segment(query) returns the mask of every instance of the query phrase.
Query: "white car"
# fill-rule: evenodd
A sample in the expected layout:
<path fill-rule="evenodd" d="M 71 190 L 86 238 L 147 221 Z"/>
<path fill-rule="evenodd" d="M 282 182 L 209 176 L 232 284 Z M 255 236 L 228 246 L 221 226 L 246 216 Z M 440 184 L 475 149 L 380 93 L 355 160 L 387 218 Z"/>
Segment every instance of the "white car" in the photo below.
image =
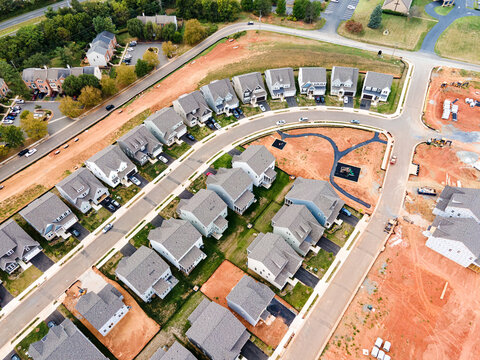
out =
<path fill-rule="evenodd" d="M 260 104 L 259 107 L 263 113 L 264 111 L 265 113 L 266 109 L 265 106 L 262 104 Z"/>
<path fill-rule="evenodd" d="M 29 157 L 36 153 L 37 151 L 37 149 L 35 148 L 33 148 L 29 150 L 25 155 L 25 157 Z"/>
<path fill-rule="evenodd" d="M 300 117 L 299 120 L 301 122 L 306 122 L 310 120 L 306 117 Z"/>
<path fill-rule="evenodd" d="M 135 50 L 131 47 L 127 48 L 127 51 L 129 52 Z"/>
<path fill-rule="evenodd" d="M 343 100 L 344 104 L 348 104 L 349 100 L 349 99 L 346 95 Z"/>
<path fill-rule="evenodd" d="M 356 7 L 353 5 L 348 5 L 347 8 L 351 10 L 355 10 Z"/>
<path fill-rule="evenodd" d="M 276 122 L 277 127 L 278 126 L 286 124 L 286 121 L 284 120 L 280 120 Z"/>
<path fill-rule="evenodd" d="M 169 163 L 168 162 L 168 159 L 167 158 L 163 156 L 159 156 L 158 159 L 164 163 L 165 164 Z"/>
<path fill-rule="evenodd" d="M 6 119 L 2 121 L 3 124 L 10 125 L 14 123 L 14 121 L 12 120 Z"/>
<path fill-rule="evenodd" d="M 129 179 L 133 182 L 132 183 L 138 186 L 142 185 L 141 184 L 140 180 L 137 178 L 133 176 Z"/>
<path fill-rule="evenodd" d="M 113 228 L 113 226 L 110 222 L 110 224 L 108 224 L 103 228 L 102 232 L 105 233 L 106 233 Z"/>
<path fill-rule="evenodd" d="M 18 99 L 14 102 L 17 104 L 23 104 L 26 102 L 22 99 Z"/>
<path fill-rule="evenodd" d="M 132 57 L 132 55 L 128 53 L 127 53 L 124 58 L 125 59 L 131 59 Z"/>

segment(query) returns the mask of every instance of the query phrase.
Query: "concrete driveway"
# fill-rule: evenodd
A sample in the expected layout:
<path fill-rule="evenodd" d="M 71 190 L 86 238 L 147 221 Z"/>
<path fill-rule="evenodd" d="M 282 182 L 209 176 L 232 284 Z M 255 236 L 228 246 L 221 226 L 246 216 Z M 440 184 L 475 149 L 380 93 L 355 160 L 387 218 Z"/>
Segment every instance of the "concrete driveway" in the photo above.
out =
<path fill-rule="evenodd" d="M 295 272 L 294 278 L 298 279 L 299 281 L 308 286 L 313 288 L 316 286 L 320 279 L 318 278 L 314 275 L 306 270 L 302 267 L 300 267 L 296 273 Z"/>
<path fill-rule="evenodd" d="M 273 316 L 277 317 L 281 317 L 284 321 L 284 322 L 288 327 L 292 323 L 296 316 L 296 314 L 291 310 L 284 305 L 275 298 L 273 298 L 271 302 L 267 307 L 267 311 L 271 313 Z"/>
<path fill-rule="evenodd" d="M 42 252 L 40 252 L 33 258 L 30 261 L 31 264 L 41 271 L 44 272 L 54 265 L 54 261 L 52 260 L 46 255 Z"/>
<path fill-rule="evenodd" d="M 160 65 L 158 66 L 161 66 L 167 63 L 168 59 L 163 55 L 162 48 L 162 42 L 152 42 L 148 43 L 138 43 L 137 45 L 133 47 L 133 51 L 127 52 L 131 54 L 132 56 L 130 65 L 135 65 L 138 59 L 142 59 L 144 54 L 150 47 L 154 47 L 158 48 L 158 57 L 160 61 Z"/>

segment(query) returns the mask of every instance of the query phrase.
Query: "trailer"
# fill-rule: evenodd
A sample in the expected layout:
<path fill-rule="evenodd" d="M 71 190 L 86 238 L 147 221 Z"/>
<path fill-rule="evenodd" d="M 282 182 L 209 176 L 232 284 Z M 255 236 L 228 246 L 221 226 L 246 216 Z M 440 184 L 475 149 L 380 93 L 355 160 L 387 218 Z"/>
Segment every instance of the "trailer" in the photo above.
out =
<path fill-rule="evenodd" d="M 443 108 L 442 119 L 447 120 L 449 119 L 450 115 L 450 108 L 451 104 L 450 100 L 445 100 L 444 103 Z"/>
<path fill-rule="evenodd" d="M 452 119 L 453 121 L 457 121 L 457 116 L 459 107 L 457 106 L 459 105 L 452 105 Z"/>
<path fill-rule="evenodd" d="M 436 190 L 432 188 L 426 187 L 421 187 L 417 189 L 417 193 L 421 195 L 436 196 L 437 194 Z"/>

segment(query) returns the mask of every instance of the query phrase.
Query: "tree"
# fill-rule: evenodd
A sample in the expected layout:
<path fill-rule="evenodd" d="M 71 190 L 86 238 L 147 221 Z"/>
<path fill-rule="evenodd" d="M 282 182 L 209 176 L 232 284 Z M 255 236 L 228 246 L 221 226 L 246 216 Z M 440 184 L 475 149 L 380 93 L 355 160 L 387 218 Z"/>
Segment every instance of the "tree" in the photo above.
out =
<path fill-rule="evenodd" d="M 280 16 L 285 16 L 286 12 L 286 1 L 284 0 L 278 0 L 277 3 L 276 14 Z"/>
<path fill-rule="evenodd" d="M 175 53 L 176 49 L 175 45 L 170 41 L 166 42 L 165 41 L 162 45 L 162 50 L 164 55 L 168 58 L 169 58 L 173 57 L 174 53 Z"/>
<path fill-rule="evenodd" d="M 367 26 L 370 28 L 374 29 L 378 29 L 381 25 L 382 19 L 382 9 L 380 4 L 376 6 L 372 12 L 370 18 L 370 20 Z"/>
<path fill-rule="evenodd" d="M 253 0 L 241 0 L 241 7 L 243 11 L 249 12 L 253 11 Z"/>
<path fill-rule="evenodd" d="M 96 33 L 99 33 L 103 31 L 115 32 L 115 26 L 113 23 L 111 18 L 109 17 L 95 16 L 92 20 L 93 25 Z"/>
<path fill-rule="evenodd" d="M 254 0 L 253 3 L 253 7 L 254 11 L 256 14 L 260 14 L 263 16 L 267 16 L 270 14 L 272 6 L 271 0 Z"/>
<path fill-rule="evenodd" d="M 29 89 L 27 88 L 20 75 L 13 67 L 13 66 L 8 63 L 4 60 L 0 59 L 0 77 L 3 78 L 10 90 L 12 95 L 20 95 L 24 97 L 29 97 L 30 93 Z"/>
<path fill-rule="evenodd" d="M 144 28 L 143 34 L 143 38 L 147 40 L 154 40 L 155 36 L 155 30 L 153 22 L 148 21 Z"/>
<path fill-rule="evenodd" d="M 192 45 L 196 44 L 202 40 L 206 37 L 206 33 L 205 29 L 200 23 L 197 19 L 191 19 L 186 22 L 185 26 L 184 37 L 184 41 L 188 44 Z"/>
<path fill-rule="evenodd" d="M 73 98 L 69 96 L 65 96 L 65 97 L 61 99 L 59 106 L 60 111 L 66 116 L 73 118 L 80 116 L 83 111 L 81 108 L 80 103 L 74 100 L 73 99 Z"/>
<path fill-rule="evenodd" d="M 312 2 L 308 1 L 306 4 L 305 11 L 305 17 L 303 18 L 306 23 L 312 23 L 318 20 L 319 14 L 320 16 L 321 7 L 321 3 L 316 1 Z"/>
<path fill-rule="evenodd" d="M 156 52 L 147 50 L 142 57 L 144 61 L 145 61 L 153 68 L 159 65 L 160 63 L 159 58 L 158 60 L 158 55 Z"/>
<path fill-rule="evenodd" d="M 121 65 L 117 67 L 116 68 L 116 79 L 117 87 L 121 88 L 129 85 L 135 81 L 136 79 L 135 68 L 132 66 L 128 66 L 124 64 Z"/>
<path fill-rule="evenodd" d="M 105 97 L 109 97 L 113 95 L 117 92 L 117 89 L 116 84 L 114 79 L 106 75 L 103 75 L 101 80 L 100 81 L 101 88 L 102 94 Z"/>
<path fill-rule="evenodd" d="M 127 26 L 128 32 L 131 36 L 144 39 L 143 38 L 144 30 L 144 25 L 139 19 L 135 18 L 127 21 Z"/>
<path fill-rule="evenodd" d="M 84 87 L 83 87 L 80 94 L 78 98 L 78 101 L 86 108 L 90 108 L 100 103 L 102 93 L 100 92 L 102 91 L 97 88 L 88 85 Z"/>
<path fill-rule="evenodd" d="M 28 110 L 24 110 L 20 115 L 20 118 L 21 120 L 25 118 L 31 114 L 32 113 Z"/>
<path fill-rule="evenodd" d="M 183 39 L 183 36 L 181 32 L 177 31 L 174 34 L 173 38 L 173 42 L 176 44 L 178 44 L 182 43 Z"/>
<path fill-rule="evenodd" d="M 165 25 L 162 30 L 162 39 L 165 41 L 169 41 L 173 40 L 174 35 L 176 31 L 176 28 L 174 24 L 173 23 L 169 23 Z"/>
<path fill-rule="evenodd" d="M 40 119 L 35 119 L 32 113 L 30 113 L 20 121 L 21 130 L 22 128 L 30 139 L 36 140 L 40 139 L 44 137 L 48 134 L 47 128 L 49 123 Z"/>
<path fill-rule="evenodd" d="M 48 56 L 44 54 L 40 53 L 35 53 L 23 62 L 23 67 L 28 68 L 40 68 L 45 66 L 49 64 L 50 60 Z"/>
<path fill-rule="evenodd" d="M 66 77 L 62 85 L 63 92 L 69 96 L 76 96 L 80 95 L 82 88 L 86 86 L 91 86 L 96 88 L 100 88 L 100 83 L 98 79 L 94 75 L 88 74 L 82 74 L 77 77 L 73 75 L 70 75 Z"/>
<path fill-rule="evenodd" d="M 18 127 L 11 125 L 9 126 L 3 127 L 2 132 L 2 136 L 3 140 L 7 143 L 10 148 L 15 148 L 19 146 L 23 145 L 25 139 L 23 131 Z"/>
<path fill-rule="evenodd" d="M 363 27 L 362 23 L 354 21 L 354 20 L 351 19 L 347 21 L 345 25 L 347 31 L 353 34 L 363 33 Z"/>
<path fill-rule="evenodd" d="M 115 1 L 110 4 L 112 4 L 113 16 L 115 24 L 119 25 L 120 26 L 124 26 L 127 22 L 130 17 L 129 9 L 127 7 L 123 2 L 117 2 Z"/>
<path fill-rule="evenodd" d="M 149 73 L 153 68 L 153 67 L 148 61 L 139 59 L 136 64 L 135 67 L 135 72 L 137 76 L 138 77 L 142 77 Z"/>
<path fill-rule="evenodd" d="M 304 19 L 305 17 L 305 12 L 307 4 L 308 2 L 309 4 L 309 0 L 296 0 L 294 1 L 293 12 L 293 16 L 297 19 Z"/>

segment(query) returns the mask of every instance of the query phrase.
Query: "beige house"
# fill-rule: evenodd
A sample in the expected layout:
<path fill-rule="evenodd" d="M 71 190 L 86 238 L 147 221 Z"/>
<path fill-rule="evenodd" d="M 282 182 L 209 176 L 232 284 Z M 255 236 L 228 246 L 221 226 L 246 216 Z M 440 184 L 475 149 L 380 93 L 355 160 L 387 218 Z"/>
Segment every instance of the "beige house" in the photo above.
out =
<path fill-rule="evenodd" d="M 383 5 L 382 8 L 384 10 L 388 10 L 399 13 L 407 15 L 409 12 L 412 2 L 412 0 L 385 0 Z"/>

